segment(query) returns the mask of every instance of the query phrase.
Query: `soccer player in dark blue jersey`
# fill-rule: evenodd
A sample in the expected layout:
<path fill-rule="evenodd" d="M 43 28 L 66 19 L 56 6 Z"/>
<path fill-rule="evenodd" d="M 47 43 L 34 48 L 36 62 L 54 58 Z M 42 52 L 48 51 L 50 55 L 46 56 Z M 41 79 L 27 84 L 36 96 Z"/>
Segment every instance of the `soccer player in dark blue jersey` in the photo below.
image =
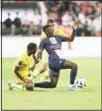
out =
<path fill-rule="evenodd" d="M 72 42 L 74 39 L 76 30 L 73 27 L 73 31 L 72 34 L 70 38 L 67 37 L 55 36 L 54 33 L 53 27 L 52 29 L 49 25 L 45 25 L 43 28 L 43 30 L 47 36 L 47 38 L 43 39 L 40 43 L 37 55 L 38 60 L 40 56 L 40 55 L 44 49 L 48 52 L 49 56 L 48 60 L 49 70 L 50 78 L 51 82 L 47 82 L 35 83 L 35 87 L 48 88 L 55 88 L 57 84 L 60 72 L 60 69 L 71 69 L 70 75 L 70 79 L 69 90 L 73 91 L 80 90 L 76 87 L 75 87 L 74 83 L 77 73 L 77 68 L 78 70 L 77 64 L 74 63 L 70 61 L 63 59 L 60 58 L 61 44 L 61 42 L 65 42 L 67 41 Z"/>

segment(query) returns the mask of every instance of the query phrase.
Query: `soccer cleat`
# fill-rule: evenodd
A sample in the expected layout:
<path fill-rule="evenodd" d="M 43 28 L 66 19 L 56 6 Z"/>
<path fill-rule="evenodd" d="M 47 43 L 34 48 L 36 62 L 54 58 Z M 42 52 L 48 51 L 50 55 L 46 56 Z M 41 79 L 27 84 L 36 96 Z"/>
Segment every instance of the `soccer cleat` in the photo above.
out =
<path fill-rule="evenodd" d="M 9 90 L 13 90 L 12 83 L 8 83 L 9 89 Z"/>
<path fill-rule="evenodd" d="M 71 87 L 69 87 L 68 90 L 71 91 L 79 91 L 81 90 L 77 87 L 73 86 Z"/>

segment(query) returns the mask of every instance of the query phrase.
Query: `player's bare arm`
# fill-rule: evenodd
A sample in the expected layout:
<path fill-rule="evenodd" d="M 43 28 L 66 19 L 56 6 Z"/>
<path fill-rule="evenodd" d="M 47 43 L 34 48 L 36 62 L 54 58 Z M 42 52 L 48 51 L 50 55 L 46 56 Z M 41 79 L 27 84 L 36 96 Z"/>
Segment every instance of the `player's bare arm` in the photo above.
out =
<path fill-rule="evenodd" d="M 40 57 L 40 56 L 42 53 L 43 49 L 38 49 L 37 56 L 38 61 Z"/>
<path fill-rule="evenodd" d="M 41 61 L 42 57 L 42 52 L 39 58 Z"/>
<path fill-rule="evenodd" d="M 70 23 L 69 26 L 73 27 L 75 30 L 78 28 L 79 23 L 76 21 L 74 21 Z"/>
<path fill-rule="evenodd" d="M 22 80 L 25 78 L 20 74 L 19 75 L 19 71 L 20 67 L 19 66 L 15 66 L 14 72 L 17 76 L 19 78 Z"/>
<path fill-rule="evenodd" d="M 66 35 L 66 37 L 68 41 L 68 42 L 72 42 L 73 41 L 76 34 L 76 30 L 78 26 L 78 22 L 74 21 L 70 26 L 72 29 L 73 30 L 70 36 L 68 38 Z"/>
<path fill-rule="evenodd" d="M 39 61 L 33 53 L 33 58 L 35 62 L 35 64 L 39 63 Z"/>
<path fill-rule="evenodd" d="M 27 86 L 30 82 L 30 80 L 25 78 L 19 73 L 20 67 L 22 65 L 22 61 L 21 61 L 17 64 L 20 66 L 15 66 L 14 72 L 17 76 L 19 78 L 23 81 L 24 81 L 25 84 L 26 82 Z"/>
<path fill-rule="evenodd" d="M 30 69 L 32 72 L 34 70 L 37 63 L 39 63 L 39 61 L 35 56 L 33 53 L 33 58 L 35 62 L 34 64 Z"/>
<path fill-rule="evenodd" d="M 30 80 L 26 78 L 24 78 L 20 73 L 19 75 L 19 71 L 20 67 L 18 66 L 16 66 L 14 70 L 15 73 L 18 77 L 19 78 L 23 81 L 24 81 L 25 84 L 27 84 L 27 88 L 30 90 L 34 89 L 33 88 L 33 82 Z"/>
<path fill-rule="evenodd" d="M 70 37 L 66 37 L 68 42 L 72 42 L 74 40 L 76 33 L 76 31 L 73 27 L 73 31 Z"/>

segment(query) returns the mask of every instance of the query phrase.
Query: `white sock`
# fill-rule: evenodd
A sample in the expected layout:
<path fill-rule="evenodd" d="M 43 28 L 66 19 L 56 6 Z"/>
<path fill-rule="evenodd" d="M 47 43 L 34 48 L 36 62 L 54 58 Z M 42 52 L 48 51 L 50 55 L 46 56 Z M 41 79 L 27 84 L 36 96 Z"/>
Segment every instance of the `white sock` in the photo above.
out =
<path fill-rule="evenodd" d="M 73 84 L 69 84 L 69 87 L 73 87 L 75 85 Z"/>
<path fill-rule="evenodd" d="M 14 87 L 16 83 L 11 83 L 11 86 Z"/>

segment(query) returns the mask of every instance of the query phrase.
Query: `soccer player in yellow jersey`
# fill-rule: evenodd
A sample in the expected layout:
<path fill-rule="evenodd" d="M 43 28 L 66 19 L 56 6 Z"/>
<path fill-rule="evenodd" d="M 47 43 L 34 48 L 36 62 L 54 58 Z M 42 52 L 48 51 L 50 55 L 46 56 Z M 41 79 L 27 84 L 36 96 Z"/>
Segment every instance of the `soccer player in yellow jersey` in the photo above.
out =
<path fill-rule="evenodd" d="M 18 81 L 17 83 L 9 83 L 8 86 L 9 84 L 9 88 L 11 91 L 14 87 L 15 88 L 23 90 L 33 90 L 34 86 L 33 87 L 33 82 L 31 76 L 31 74 L 34 69 L 37 62 L 38 62 L 34 54 L 36 53 L 37 49 L 37 45 L 34 43 L 29 43 L 27 46 L 27 51 L 22 54 L 17 60 L 15 64 L 14 71 L 13 69 L 14 73 L 14 74 Z"/>
<path fill-rule="evenodd" d="M 44 63 L 43 64 L 42 67 L 38 70 L 34 72 L 34 75 L 35 77 L 39 76 L 39 75 L 44 72 L 44 75 L 39 79 L 39 82 L 45 81 L 44 81 L 49 79 L 49 73 L 46 70 L 47 70 L 47 67 L 48 67 L 48 55 L 47 52 L 44 50 L 44 52 L 43 55 L 41 55 L 41 57 Z M 47 24 L 50 25 L 50 27 L 54 28 L 54 35 L 58 35 L 58 36 L 67 36 L 67 37 L 70 37 L 71 36 L 71 30 L 70 32 L 69 35 L 65 34 L 65 32 L 58 28 L 54 28 L 55 25 L 55 22 L 54 19 L 48 19 Z M 46 38 L 46 34 L 44 32 L 42 32 L 41 36 L 40 36 L 41 41 L 43 39 Z M 70 25 L 70 27 L 74 27 L 76 29 L 78 25 L 76 22 L 73 22 L 73 24 L 72 25 Z M 70 45 L 70 43 L 68 42 L 68 45 Z M 46 71 L 46 72 L 45 71 Z"/>

